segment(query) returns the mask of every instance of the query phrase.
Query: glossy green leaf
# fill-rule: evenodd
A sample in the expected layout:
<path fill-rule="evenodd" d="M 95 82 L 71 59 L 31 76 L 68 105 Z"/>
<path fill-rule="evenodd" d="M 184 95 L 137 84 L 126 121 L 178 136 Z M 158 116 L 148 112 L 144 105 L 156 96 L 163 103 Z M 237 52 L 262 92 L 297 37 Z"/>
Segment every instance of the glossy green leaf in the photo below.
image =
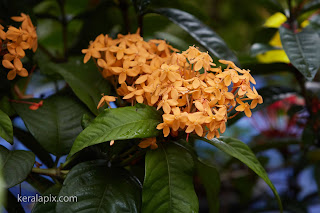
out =
<path fill-rule="evenodd" d="M 309 24 L 308 27 L 310 27 L 316 31 L 317 31 L 318 34 L 320 34 L 320 16 L 319 14 L 315 14 L 311 16 L 308 20 L 309 20 Z"/>
<path fill-rule="evenodd" d="M 150 4 L 151 0 L 132 0 L 133 4 L 135 9 L 138 14 L 143 15 L 146 11 L 148 7 Z"/>
<path fill-rule="evenodd" d="M 270 41 L 275 35 L 278 31 L 278 28 L 268 28 L 264 27 L 260 29 L 258 29 L 258 30 L 255 34 L 253 41 L 253 43 L 262 43 L 266 44 L 270 42 Z"/>
<path fill-rule="evenodd" d="M 11 144 L 13 144 L 13 128 L 11 120 L 8 115 L 1 110 L 0 111 L 0 137 L 1 137 L 5 140 Z"/>
<path fill-rule="evenodd" d="M 17 139 L 24 145 L 34 153 L 41 161 L 44 164 L 48 167 L 51 168 L 54 166 L 54 163 L 51 156 L 50 155 L 36 140 L 30 133 L 18 128 L 14 128 L 14 134 Z"/>
<path fill-rule="evenodd" d="M 268 86 L 270 87 L 265 87 L 261 89 L 258 90 L 258 93 L 262 96 L 263 100 L 263 104 L 258 104 L 257 107 L 251 110 L 253 112 L 258 111 L 266 107 L 275 102 L 283 99 L 290 96 L 291 95 L 296 95 L 297 93 L 297 91 L 293 89 L 286 87 L 276 86 L 272 86 L 274 87 Z M 229 120 L 228 120 L 227 124 L 228 126 L 232 125 L 238 121 L 240 119 L 246 115 L 244 113 L 240 113 L 235 117 Z M 231 116 L 235 114 L 237 112 L 233 111 L 227 116 Z"/>
<path fill-rule="evenodd" d="M 73 167 L 64 182 L 61 190 L 59 196 L 77 196 L 77 202 L 71 202 L 57 203 L 56 212 L 72 213 L 85 212 L 125 212 L 136 213 L 140 212 L 141 204 L 141 185 L 137 179 L 130 174 L 125 169 L 119 168 L 109 168 L 106 161 L 93 161 L 89 162 L 84 162 Z"/>
<path fill-rule="evenodd" d="M 282 203 L 277 191 L 272 183 L 269 178 L 266 171 L 264 169 L 254 154 L 248 146 L 244 143 L 239 140 L 232 138 L 222 137 L 218 139 L 216 138 L 209 140 L 205 138 L 201 138 L 199 137 L 197 138 L 208 143 L 216 147 L 227 154 L 239 160 L 249 167 L 251 169 L 258 175 L 266 182 L 273 192 L 278 202 L 279 206 L 281 212 L 283 212 Z"/>
<path fill-rule="evenodd" d="M 112 140 L 120 140 L 136 138 L 145 138 L 158 136 L 159 132 L 156 128 L 157 124 L 159 124 L 161 120 L 161 116 L 160 112 L 153 107 L 141 104 L 136 104 L 135 106 L 110 109 L 107 109 L 103 112 L 98 115 L 89 125 L 76 139 L 70 152 L 69 157 L 81 150 L 89 146 L 101 143 Z"/>
<path fill-rule="evenodd" d="M 210 213 L 215 213 L 219 212 L 219 201 L 220 181 L 220 177 L 217 168 L 213 167 L 213 166 L 199 160 L 198 160 L 196 165 L 197 167 L 197 173 L 206 191 L 206 196 L 210 211 Z"/>
<path fill-rule="evenodd" d="M 239 64 L 238 60 L 234 53 L 231 51 L 227 45 L 219 35 L 207 26 L 202 23 L 202 22 L 192 15 L 186 12 L 177 9 L 171 8 L 160 8 L 155 10 L 155 12 L 165 16 L 173 22 L 178 25 L 192 36 L 196 40 L 202 45 L 211 53 L 215 56 L 220 59 L 229 60 Z"/>
<path fill-rule="evenodd" d="M 13 109 L 8 97 L 9 96 L 3 96 L 0 100 L 0 110 L 1 110 L 5 113 L 10 117 L 10 116 L 14 116 L 15 114 L 15 110 Z M 1 81 L 0 84 L 2 83 Z"/>
<path fill-rule="evenodd" d="M 147 213 L 151 212 L 156 213 L 173 212 L 171 213 L 182 212 L 186 213 L 191 212 L 199 212 L 199 205 L 197 196 L 194 190 L 193 181 L 194 161 L 192 156 L 186 149 L 171 143 L 169 144 L 159 144 L 158 149 L 148 151 L 145 160 L 145 178 L 143 186 L 142 198 L 143 202 L 142 209 L 142 213 Z"/>
<path fill-rule="evenodd" d="M 30 173 L 33 166 L 35 162 L 35 156 L 32 152 L 28 151 L 20 150 L 10 151 L 4 147 L 0 145 L 0 169 L 3 172 L 6 185 L 7 189 L 20 183 L 27 178 L 28 174 Z"/>
<path fill-rule="evenodd" d="M 97 106 L 102 96 L 101 95 L 102 93 L 106 94 L 110 94 L 110 83 L 105 79 L 101 75 L 92 60 L 85 64 L 83 62 L 83 57 L 78 57 L 70 58 L 67 63 L 56 63 L 52 62 L 46 57 L 42 54 L 38 54 L 37 57 L 39 66 L 41 71 L 48 74 L 60 74 L 69 85 L 82 102 L 84 102 L 88 107 L 95 115 L 99 113 Z"/>
<path fill-rule="evenodd" d="M 256 55 L 264 53 L 271 50 L 278 50 L 282 48 L 275 47 L 267 44 L 260 43 L 256 43 L 252 45 L 251 50 L 251 54 L 252 56 L 256 56 Z"/>
<path fill-rule="evenodd" d="M 283 8 L 280 3 L 276 0 L 258 0 L 263 6 L 273 12 L 280 12 L 285 13 L 285 12 Z"/>
<path fill-rule="evenodd" d="M 311 11 L 312 10 L 319 9 L 320 7 L 320 0 L 312 0 L 310 1 L 304 5 L 300 12 L 300 14 Z"/>
<path fill-rule="evenodd" d="M 89 126 L 89 125 L 92 121 L 93 117 L 88 114 L 84 114 L 82 117 L 81 121 L 81 125 L 83 129 L 84 129 Z"/>
<path fill-rule="evenodd" d="M 309 27 L 303 29 L 300 32 L 296 33 L 289 29 L 283 26 L 282 25 L 279 29 L 280 34 L 281 42 L 286 53 L 291 62 L 304 76 L 307 80 L 312 80 L 317 72 L 320 66 L 320 38 L 318 34 L 313 30 Z"/>
<path fill-rule="evenodd" d="M 13 106 L 26 125 L 30 132 L 32 134 L 45 150 L 57 156 L 65 155 L 69 152 L 75 139 L 82 130 L 81 123 L 82 114 L 88 113 L 87 109 L 71 97 L 65 96 L 52 96 L 47 99 L 43 100 L 43 106 L 38 108 L 37 110 L 30 110 L 27 104 L 14 103 Z M 39 99 L 31 99 L 32 102 L 39 102 Z"/>
<path fill-rule="evenodd" d="M 32 213 L 56 213 L 56 206 L 57 202 L 46 202 L 48 203 L 40 202 L 36 202 L 32 210 Z M 52 196 L 50 197 L 56 196 L 56 197 L 58 196 L 62 186 L 59 184 L 57 184 L 51 187 L 43 193 L 42 192 L 42 196 Z"/>

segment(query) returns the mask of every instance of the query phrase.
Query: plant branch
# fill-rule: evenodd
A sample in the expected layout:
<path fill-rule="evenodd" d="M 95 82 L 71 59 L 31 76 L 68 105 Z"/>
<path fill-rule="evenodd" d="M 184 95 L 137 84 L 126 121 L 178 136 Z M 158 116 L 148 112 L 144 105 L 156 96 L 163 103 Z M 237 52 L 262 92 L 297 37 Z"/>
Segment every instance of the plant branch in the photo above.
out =
<path fill-rule="evenodd" d="M 44 175 L 52 177 L 62 178 L 63 179 L 69 172 L 69 170 L 60 170 L 59 168 L 45 169 L 34 167 L 33 169 L 32 167 L 32 172 L 35 173 Z"/>
<path fill-rule="evenodd" d="M 237 112 L 233 115 L 227 118 L 227 119 L 231 119 L 238 115 L 240 112 L 239 110 L 238 112 Z"/>
<path fill-rule="evenodd" d="M 69 158 L 67 158 L 67 160 L 62 164 L 61 164 L 59 168 L 61 169 L 68 168 L 69 168 L 69 167 L 75 160 L 76 158 L 77 160 L 78 154 L 77 152 L 76 154 Z"/>

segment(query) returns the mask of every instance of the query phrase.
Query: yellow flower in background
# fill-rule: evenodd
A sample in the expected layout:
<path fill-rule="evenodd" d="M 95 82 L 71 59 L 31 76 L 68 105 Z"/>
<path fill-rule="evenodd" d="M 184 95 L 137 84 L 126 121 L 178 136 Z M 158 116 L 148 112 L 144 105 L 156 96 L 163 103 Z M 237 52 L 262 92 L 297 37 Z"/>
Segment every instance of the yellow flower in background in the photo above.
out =
<path fill-rule="evenodd" d="M 272 63 L 277 62 L 290 63 L 290 61 L 282 47 L 279 30 L 274 35 L 269 42 L 269 46 L 270 45 L 274 47 L 281 48 L 279 49 L 271 50 L 264 53 L 259 54 L 256 56 L 259 62 L 266 63 Z M 279 28 L 281 25 L 287 21 L 287 17 L 282 13 L 278 12 L 268 18 L 263 26 L 267 28 Z M 309 21 L 305 19 L 305 21 L 301 23 L 301 27 L 303 28 L 309 25 Z"/>
<path fill-rule="evenodd" d="M 92 55 L 93 60 L 97 60 L 102 76 L 114 82 L 119 96 L 131 103 L 143 103 L 163 110 L 163 122 L 157 125 L 157 129 L 163 131 L 163 136 L 168 137 L 169 135 L 176 136 L 179 130 L 187 133 L 210 138 L 217 137 L 226 130 L 226 123 L 229 118 L 228 113 L 235 109 L 239 112 L 243 111 L 247 117 L 251 117 L 251 109 L 262 103 L 262 98 L 258 93 L 255 88 L 251 89 L 251 85 L 256 83 L 249 70 L 245 70 L 238 67 L 231 61 L 221 60 L 219 62 L 226 65 L 225 69 L 216 66 L 208 53 L 201 52 L 198 48 L 192 46 L 180 53 L 169 45 L 163 40 L 155 40 L 145 41 L 137 34 L 119 35 L 116 39 L 112 39 L 108 36 L 100 35 L 90 43 L 88 49 L 83 50 L 86 63 Z M 151 149 L 157 148 L 156 139 L 152 138 L 144 140 L 138 145 L 142 148 L 151 147 Z M 111 96 L 103 96 L 97 108 L 116 99 Z M 108 43 L 103 39 L 108 37 Z"/>
<path fill-rule="evenodd" d="M 290 61 L 287 56 L 285 52 L 282 48 L 282 47 L 279 31 L 277 31 L 268 44 L 272 46 L 281 48 L 282 49 L 276 50 L 271 50 L 261 54 L 258 54 L 257 57 L 258 61 L 262 62 L 263 63 L 272 63 L 277 62 L 290 63 Z M 287 21 L 287 17 L 282 13 L 278 12 L 268 18 L 263 26 L 269 28 L 279 28 L 283 23 Z"/>
<path fill-rule="evenodd" d="M 287 19 L 287 17 L 282 13 L 278 12 L 274 14 L 267 19 L 263 26 L 269 28 L 279 28 Z"/>

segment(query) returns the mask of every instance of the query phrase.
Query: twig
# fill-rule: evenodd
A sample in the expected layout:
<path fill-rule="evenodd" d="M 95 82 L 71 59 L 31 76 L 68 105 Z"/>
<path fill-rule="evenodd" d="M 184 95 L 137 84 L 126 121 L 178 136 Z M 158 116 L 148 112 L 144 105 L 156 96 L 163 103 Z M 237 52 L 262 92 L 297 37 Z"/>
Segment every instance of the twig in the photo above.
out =
<path fill-rule="evenodd" d="M 239 110 L 238 112 L 231 116 L 226 119 L 231 119 L 238 115 L 240 112 Z"/>
<path fill-rule="evenodd" d="M 59 168 L 45 169 L 34 167 L 33 169 L 32 167 L 32 172 L 35 173 L 45 175 L 52 177 L 65 178 L 63 177 L 69 173 L 69 170 L 60 170 Z"/>

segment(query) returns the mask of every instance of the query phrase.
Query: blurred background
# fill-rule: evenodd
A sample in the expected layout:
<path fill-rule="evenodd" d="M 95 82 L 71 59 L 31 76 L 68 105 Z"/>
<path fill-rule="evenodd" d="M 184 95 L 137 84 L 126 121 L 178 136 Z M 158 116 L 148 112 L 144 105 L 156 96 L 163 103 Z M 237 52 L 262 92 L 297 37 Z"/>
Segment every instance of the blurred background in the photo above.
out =
<path fill-rule="evenodd" d="M 320 96 L 319 73 L 313 81 L 305 82 L 301 81 L 302 76 L 293 68 L 282 47 L 278 29 L 286 20 L 285 16 L 270 5 L 269 0 L 173 0 L 169 1 L 151 0 L 150 8 L 170 7 L 179 9 L 192 14 L 215 31 L 235 53 L 239 60 L 242 68 L 249 68 L 257 83 L 257 89 L 264 99 L 264 104 L 256 109 L 251 119 L 237 117 L 228 123 L 227 131 L 223 134 L 240 139 L 251 147 L 268 173 L 271 180 L 281 196 L 286 212 L 301 213 L 307 212 L 314 213 L 320 212 L 320 163 L 319 122 Z M 70 57 L 81 56 L 81 49 L 87 48 L 89 41 L 94 39 L 101 33 L 115 37 L 119 33 L 137 32 L 138 24 L 134 8 L 130 0 L 0 0 L 0 24 L 13 24 L 10 16 L 17 16 L 22 12 L 30 15 L 37 28 L 39 43 L 39 50 L 25 62 L 31 68 L 34 61 L 39 61 L 45 55 L 58 62 L 66 62 Z M 220 173 L 221 185 L 219 198 L 220 204 L 220 212 L 278 212 L 276 201 L 267 185 L 243 164 L 204 144 L 197 144 L 197 150 L 202 157 L 216 165 Z M 200 46 L 189 34 L 166 18 L 157 14 L 151 13 L 143 17 L 143 27 L 144 39 L 166 39 L 173 47 L 184 50 L 193 45 Z M 37 69 L 29 78 L 15 81 L 18 86 L 28 85 L 25 94 L 43 98 L 67 86 L 61 78 L 45 70 Z M 319 8 L 315 7 L 309 12 L 297 18 L 297 25 L 303 28 L 311 24 L 320 35 Z M 36 193 L 29 177 L 28 181 L 9 189 L 14 197 L 20 192 L 24 195 L 32 195 Z M 205 198 L 205 189 L 199 184 L 199 180 L 195 177 L 196 189 L 200 202 L 200 212 L 208 212 L 208 206 L 211 201 Z M 15 138 L 15 142 L 12 146 L 0 139 L 0 143 L 10 149 L 27 149 L 26 145 L 19 142 L 19 138 Z M 0 107 L 4 112 L 10 112 L 10 106 L 5 105 L 7 97 L 1 94 Z M 17 116 L 14 121 L 15 129 L 26 130 L 22 120 Z M 291 1 L 294 8 L 314 1 Z M 33 204 L 27 203 L 22 205 L 26 212 L 30 212 Z M 288 11 L 287 1 L 278 0 L 279 4 Z M 2 73 L 0 79 L 5 78 Z"/>

